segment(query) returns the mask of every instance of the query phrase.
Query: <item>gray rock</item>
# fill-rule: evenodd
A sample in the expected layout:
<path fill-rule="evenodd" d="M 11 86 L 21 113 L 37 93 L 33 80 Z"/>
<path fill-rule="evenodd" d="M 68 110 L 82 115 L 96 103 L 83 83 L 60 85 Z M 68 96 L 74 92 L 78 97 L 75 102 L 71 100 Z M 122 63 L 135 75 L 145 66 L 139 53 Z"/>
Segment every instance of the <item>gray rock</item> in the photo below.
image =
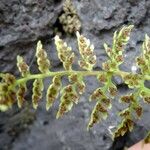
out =
<path fill-rule="evenodd" d="M 46 1 L 46 0 L 43 1 L 39 0 L 30 1 L 30 0 L 26 1 L 22 0 L 20 1 L 16 0 L 12 0 L 11 2 L 8 0 L 1 0 L 0 7 L 0 59 L 1 65 L 0 67 L 1 71 L 7 71 L 14 70 L 15 67 L 16 57 L 17 54 L 22 54 L 26 55 L 29 64 L 34 55 L 35 44 L 39 38 L 40 39 L 45 42 L 45 39 L 51 38 L 53 34 L 53 27 L 56 22 L 57 19 L 59 14 L 62 9 L 62 7 L 61 3 L 54 2 L 53 0 Z M 8 62 L 9 66 L 5 67 L 3 66 L 6 66 L 6 62 Z"/>

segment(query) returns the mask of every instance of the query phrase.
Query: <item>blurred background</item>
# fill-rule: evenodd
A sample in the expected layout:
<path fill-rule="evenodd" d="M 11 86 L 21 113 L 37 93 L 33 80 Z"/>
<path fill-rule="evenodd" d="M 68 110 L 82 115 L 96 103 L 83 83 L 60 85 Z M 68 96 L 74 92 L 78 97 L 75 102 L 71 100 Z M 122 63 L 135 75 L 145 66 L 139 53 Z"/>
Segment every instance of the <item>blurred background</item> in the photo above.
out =
<path fill-rule="evenodd" d="M 0 72 L 10 72 L 18 76 L 19 74 L 16 65 L 16 57 L 18 54 L 24 56 L 25 60 L 30 66 L 32 74 L 37 72 L 35 55 L 36 41 L 41 40 L 47 52 L 52 65 L 52 70 L 59 70 L 63 69 L 62 64 L 58 59 L 56 49 L 54 43 L 54 36 L 57 34 L 61 36 L 73 49 L 79 59 L 79 56 L 75 32 L 77 29 L 95 45 L 95 52 L 97 56 L 97 63 L 94 70 L 100 70 L 102 62 L 108 59 L 102 44 L 105 42 L 111 46 L 113 34 L 115 30 L 119 29 L 124 25 L 133 24 L 135 27 L 131 35 L 130 41 L 125 50 L 125 61 L 121 68 L 125 71 L 131 71 L 132 67 L 135 66 L 135 57 L 139 55 L 141 50 L 141 45 L 144 39 L 146 32 L 150 37 L 150 0 L 72 0 L 73 6 L 69 5 L 71 14 L 67 14 L 68 8 L 62 5 L 66 2 L 62 0 L 0 0 Z M 149 115 L 150 111 L 148 106 L 144 105 L 144 114 L 141 120 L 136 122 L 133 132 L 128 133 L 124 136 L 113 141 L 111 138 L 111 133 L 115 127 L 120 122 L 120 118 L 116 117 L 118 111 L 125 107 L 123 104 L 119 104 L 117 98 L 113 100 L 113 106 L 109 113 L 109 118 L 96 126 L 88 132 L 86 129 L 89 119 L 91 111 L 95 103 L 91 103 L 87 100 L 89 96 L 95 88 L 99 86 L 95 78 L 91 77 L 87 77 L 86 80 L 87 86 L 85 94 L 80 98 L 80 103 L 73 108 L 71 112 L 67 113 L 62 119 L 57 120 L 55 116 L 58 109 L 59 99 L 56 102 L 52 108 L 47 112 L 45 108 L 45 97 L 44 95 L 37 111 L 33 110 L 31 103 L 32 85 L 30 81 L 28 84 L 28 92 L 26 96 L 27 103 L 21 111 L 17 106 L 6 112 L 0 112 L 0 150 L 85 150 L 122 150 L 132 145 L 143 138 L 150 127 L 150 119 Z M 119 90 L 119 94 L 127 93 L 128 89 L 119 77 L 113 78 Z M 50 79 L 45 79 L 45 88 L 50 84 Z M 66 77 L 64 79 L 64 84 L 68 82 Z M 73 68 L 78 69 L 77 63 Z M 43 96 L 46 92 L 45 89 Z"/>

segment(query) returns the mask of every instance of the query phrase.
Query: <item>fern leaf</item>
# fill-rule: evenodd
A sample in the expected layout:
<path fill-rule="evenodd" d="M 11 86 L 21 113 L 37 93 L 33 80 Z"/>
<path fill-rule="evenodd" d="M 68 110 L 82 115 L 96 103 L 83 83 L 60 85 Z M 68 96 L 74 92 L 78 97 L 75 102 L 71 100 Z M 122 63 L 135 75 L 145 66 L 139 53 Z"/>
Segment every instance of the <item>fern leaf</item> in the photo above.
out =
<path fill-rule="evenodd" d="M 74 59 L 75 55 L 73 51 L 72 53 L 72 48 L 67 46 L 67 42 L 66 44 L 63 40 L 60 39 L 58 35 L 56 36 L 55 37 L 55 43 L 58 54 L 58 57 L 63 64 L 63 65 L 66 71 L 67 70 L 72 70 L 72 66 Z"/>
<path fill-rule="evenodd" d="M 52 82 L 52 83 L 49 87 L 47 91 L 46 100 L 47 101 L 46 105 L 46 109 L 49 110 L 50 106 L 51 108 L 55 100 L 58 96 L 59 95 L 59 91 L 62 85 L 61 82 L 61 77 L 59 76 L 54 76 Z"/>
<path fill-rule="evenodd" d="M 86 85 L 85 86 L 84 76 L 95 76 L 100 83 L 100 87 L 95 89 L 90 96 L 90 101 L 95 100 L 97 101 L 92 111 L 90 119 L 88 126 L 88 129 L 92 127 L 97 123 L 107 118 L 108 114 L 108 110 L 111 109 L 111 102 L 114 97 L 117 96 L 117 88 L 112 81 L 113 76 L 120 76 L 130 89 L 133 89 L 131 93 L 120 97 L 120 102 L 124 104 L 125 103 L 127 107 L 119 112 L 119 117 L 122 117 L 121 123 L 117 126 L 115 131 L 113 135 L 114 139 L 116 137 L 123 136 L 127 132 L 132 130 L 134 126 L 133 120 L 142 118 L 143 112 L 143 108 L 140 104 L 140 101 L 142 98 L 145 103 L 150 104 L 150 89 L 145 85 L 145 81 L 150 80 L 150 39 L 146 34 L 142 47 L 142 54 L 136 59 L 137 65 L 140 69 L 140 73 L 127 72 L 120 69 L 120 64 L 123 63 L 123 54 L 124 48 L 127 44 L 133 26 L 129 25 L 122 28 L 114 33 L 113 42 L 112 47 L 109 47 L 105 42 L 104 47 L 109 58 L 107 61 L 102 64 L 102 70 L 96 71 L 93 70 L 94 66 L 96 63 L 96 57 L 94 53 L 94 47 L 89 40 L 78 32 L 76 33 L 79 50 L 81 57 L 78 62 L 82 70 L 79 71 L 73 70 L 73 64 L 75 55 L 71 48 L 61 39 L 57 35 L 55 38 L 55 43 L 58 54 L 58 57 L 63 64 L 65 70 L 53 72 L 49 71 L 50 67 L 50 61 L 48 60 L 46 51 L 44 50 L 41 42 L 39 41 L 37 44 L 36 52 L 37 62 L 40 73 L 36 74 L 31 74 L 29 67 L 21 56 L 17 56 L 17 66 L 21 75 L 17 80 L 15 76 L 9 73 L 0 73 L 0 111 L 5 111 L 12 107 L 17 98 L 18 107 L 22 107 L 25 100 L 24 99 L 27 89 L 26 85 L 29 80 L 34 80 L 33 85 L 32 103 L 36 110 L 42 97 L 42 93 L 44 88 L 43 82 L 45 78 L 52 77 L 52 82 L 49 86 L 47 90 L 46 99 L 46 109 L 48 110 L 53 104 L 59 95 L 59 93 L 61 94 L 59 107 L 56 118 L 59 118 L 72 109 L 74 105 L 79 103 L 80 96 L 84 93 Z M 63 87 L 61 79 L 64 75 L 69 79 L 69 84 Z M 149 133 L 145 139 L 145 143 L 149 142 Z"/>
<path fill-rule="evenodd" d="M 19 70 L 20 74 L 21 72 L 22 77 L 24 77 L 28 75 L 30 71 L 29 72 L 29 67 L 24 60 L 23 57 L 22 57 L 18 55 L 17 58 L 17 66 Z"/>
<path fill-rule="evenodd" d="M 20 109 L 23 105 L 23 104 L 25 101 L 24 97 L 26 92 L 27 92 L 26 84 L 24 83 L 25 84 L 21 84 L 18 86 L 18 90 L 16 96 L 17 94 L 17 98 L 18 106 Z"/>
<path fill-rule="evenodd" d="M 42 79 L 35 79 L 33 84 L 33 88 L 32 92 L 33 90 L 32 99 L 33 108 L 36 109 L 37 109 L 39 101 L 41 100 L 42 96 L 42 92 L 44 88 Z"/>
<path fill-rule="evenodd" d="M 46 51 L 43 49 L 43 45 L 42 45 L 41 41 L 38 41 L 36 51 L 37 63 L 39 67 L 39 70 L 43 73 L 49 72 L 50 65 L 50 61 L 48 60 Z"/>
<path fill-rule="evenodd" d="M 82 59 L 79 61 L 78 62 L 81 68 L 85 69 L 86 70 L 92 70 L 94 66 L 96 63 L 96 56 L 93 51 L 94 51 L 94 45 L 92 45 L 90 44 L 90 40 L 86 38 L 82 35 L 79 34 L 79 32 L 76 33 L 77 38 L 79 51 Z"/>

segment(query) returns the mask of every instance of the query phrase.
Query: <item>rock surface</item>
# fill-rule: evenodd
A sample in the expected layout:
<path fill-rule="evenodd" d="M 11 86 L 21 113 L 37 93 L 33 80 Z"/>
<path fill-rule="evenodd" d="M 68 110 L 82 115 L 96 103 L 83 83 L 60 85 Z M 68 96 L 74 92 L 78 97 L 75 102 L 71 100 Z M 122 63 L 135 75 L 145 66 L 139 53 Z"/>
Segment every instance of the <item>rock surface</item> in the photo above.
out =
<path fill-rule="evenodd" d="M 149 111 L 147 106 L 143 106 L 145 107 L 143 119 L 137 123 L 135 130 L 131 133 L 113 142 L 108 129 L 117 125 L 119 118 L 116 119 L 116 114 L 123 106 L 117 103 L 117 98 L 114 102 L 113 108 L 110 112 L 110 116 L 108 120 L 103 122 L 95 127 L 89 132 L 86 131 L 86 125 L 92 109 L 94 105 L 88 102 L 88 96 L 98 85 L 95 79 L 91 78 L 87 78 L 87 90 L 85 95 L 81 97 L 80 103 L 69 113 L 63 118 L 59 120 L 55 119 L 56 110 L 58 109 L 58 100 L 52 109 L 47 113 L 45 109 L 45 102 L 42 102 L 39 108 L 36 112 L 29 107 L 28 111 L 23 110 L 19 111 L 17 107 L 5 113 L 0 113 L 0 150 L 10 149 L 17 150 L 24 150 L 28 149 L 39 150 L 50 150 L 48 149 L 66 150 L 119 150 L 136 142 L 144 137 L 145 133 L 150 127 Z M 0 0 L 0 68 L 1 72 L 10 72 L 18 74 L 16 67 L 16 56 L 19 54 L 24 56 L 31 67 L 32 72 L 36 72 L 35 67 L 34 51 L 36 42 L 40 39 L 43 43 L 51 60 L 53 69 L 62 69 L 62 64 L 59 62 L 54 44 L 53 38 L 55 33 L 54 30 L 55 27 L 60 27 L 57 22 L 62 10 L 62 0 Z M 131 67 L 135 65 L 134 58 L 140 54 L 142 41 L 146 32 L 150 36 L 150 0 L 89 0 L 73 0 L 74 5 L 76 7 L 82 23 L 82 32 L 95 46 L 95 51 L 98 60 L 95 69 L 100 69 L 103 61 L 107 59 L 106 55 L 103 48 L 103 43 L 105 42 L 111 45 L 113 32 L 125 24 L 134 24 L 135 28 L 131 36 L 131 39 L 125 51 L 126 62 L 120 67 L 126 71 L 131 71 Z M 78 57 L 77 44 L 74 36 L 68 36 L 63 33 L 63 39 L 67 41 L 73 48 Z M 125 93 L 127 89 L 119 78 L 116 78 L 115 81 L 118 86 L 121 93 Z M 26 116 L 27 112 L 29 112 L 31 117 L 26 123 L 22 122 Z M 49 80 L 44 84 L 48 86 Z M 43 101 L 46 99 L 43 96 Z M 33 118 L 34 114 L 36 119 Z"/>

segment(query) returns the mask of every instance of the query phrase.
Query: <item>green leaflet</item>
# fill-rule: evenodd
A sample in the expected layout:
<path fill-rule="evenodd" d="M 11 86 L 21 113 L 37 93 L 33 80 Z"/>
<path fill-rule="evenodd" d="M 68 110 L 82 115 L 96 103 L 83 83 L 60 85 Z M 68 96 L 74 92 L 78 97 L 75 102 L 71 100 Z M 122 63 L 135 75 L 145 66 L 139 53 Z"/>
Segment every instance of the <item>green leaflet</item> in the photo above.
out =
<path fill-rule="evenodd" d="M 32 92 L 33 92 L 32 96 L 32 100 L 33 108 L 36 109 L 37 109 L 39 101 L 40 101 L 42 97 L 42 93 L 44 88 L 42 79 L 35 79 L 33 83 L 33 87 Z"/>
<path fill-rule="evenodd" d="M 17 94 L 17 103 L 19 108 L 21 108 L 23 105 L 25 101 L 24 97 L 26 92 L 27 92 L 26 83 L 21 83 L 23 84 L 18 85 L 18 90 L 16 96 Z"/>
<path fill-rule="evenodd" d="M 48 58 L 47 59 L 47 54 L 45 50 L 44 51 L 43 46 L 41 42 L 42 41 L 38 41 L 36 51 L 37 62 L 40 72 L 44 73 L 49 72 L 50 64 L 50 62 Z"/>
<path fill-rule="evenodd" d="M 51 108 L 55 100 L 58 96 L 59 94 L 59 90 L 60 90 L 62 85 L 61 82 L 61 77 L 59 76 L 54 76 L 52 82 L 52 83 L 49 87 L 47 91 L 46 100 L 47 101 L 46 104 L 46 110 L 49 110 L 50 106 Z"/>

